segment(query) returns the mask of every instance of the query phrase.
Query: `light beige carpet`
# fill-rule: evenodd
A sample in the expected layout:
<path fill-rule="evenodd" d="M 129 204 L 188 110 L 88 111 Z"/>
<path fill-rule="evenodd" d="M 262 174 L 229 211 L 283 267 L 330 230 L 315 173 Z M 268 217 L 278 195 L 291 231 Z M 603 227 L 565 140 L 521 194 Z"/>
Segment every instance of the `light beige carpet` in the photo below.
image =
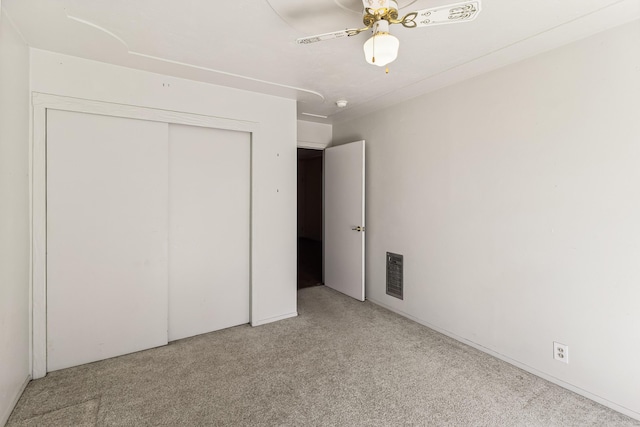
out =
<path fill-rule="evenodd" d="M 321 286 L 299 290 L 299 317 L 254 328 L 241 326 L 175 342 L 163 347 L 51 373 L 47 377 L 30 383 L 9 420 L 9 426 L 287 426 L 394 426 L 398 425 L 457 426 L 640 426 L 636 421 L 368 302 L 361 303 Z"/>

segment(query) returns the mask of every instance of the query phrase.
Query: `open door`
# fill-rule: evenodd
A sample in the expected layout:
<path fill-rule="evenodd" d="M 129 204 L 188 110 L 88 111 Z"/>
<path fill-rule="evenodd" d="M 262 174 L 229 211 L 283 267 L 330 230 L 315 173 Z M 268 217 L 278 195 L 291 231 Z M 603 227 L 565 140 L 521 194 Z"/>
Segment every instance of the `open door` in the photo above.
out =
<path fill-rule="evenodd" d="M 324 233 L 325 285 L 361 301 L 365 300 L 365 265 L 364 261 L 365 227 L 365 192 L 365 140 L 329 148 L 325 149 L 325 196 Z"/>

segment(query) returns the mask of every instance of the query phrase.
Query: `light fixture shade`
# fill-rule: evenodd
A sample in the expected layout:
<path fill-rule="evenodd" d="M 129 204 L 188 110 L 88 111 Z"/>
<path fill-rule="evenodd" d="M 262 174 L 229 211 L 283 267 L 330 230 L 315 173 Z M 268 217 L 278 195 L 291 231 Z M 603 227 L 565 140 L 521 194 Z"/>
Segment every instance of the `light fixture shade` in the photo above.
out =
<path fill-rule="evenodd" d="M 386 32 L 378 31 L 366 41 L 363 47 L 366 61 L 370 64 L 380 66 L 384 66 L 392 62 L 397 58 L 399 47 L 399 40 L 394 36 Z"/>

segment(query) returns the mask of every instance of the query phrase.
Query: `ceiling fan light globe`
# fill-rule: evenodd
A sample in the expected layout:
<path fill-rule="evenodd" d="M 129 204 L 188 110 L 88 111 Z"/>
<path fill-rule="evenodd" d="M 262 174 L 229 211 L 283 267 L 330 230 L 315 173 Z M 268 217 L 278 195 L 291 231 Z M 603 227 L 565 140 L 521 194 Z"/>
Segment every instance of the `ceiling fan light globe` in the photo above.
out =
<path fill-rule="evenodd" d="M 378 32 L 364 43 L 363 47 L 366 61 L 370 64 L 382 67 L 392 62 L 397 58 L 399 47 L 399 40 L 394 36 L 385 32 Z"/>

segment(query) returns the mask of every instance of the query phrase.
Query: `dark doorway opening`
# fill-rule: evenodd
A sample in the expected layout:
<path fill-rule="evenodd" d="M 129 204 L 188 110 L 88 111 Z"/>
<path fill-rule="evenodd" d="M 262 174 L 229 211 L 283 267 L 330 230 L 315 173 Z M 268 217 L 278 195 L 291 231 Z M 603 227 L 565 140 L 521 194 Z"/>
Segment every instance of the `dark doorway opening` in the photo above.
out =
<path fill-rule="evenodd" d="M 299 289 L 323 284 L 323 155 L 323 151 L 299 148 L 297 166 L 297 194 L 298 198 L 297 207 L 297 216 L 298 226 L 297 230 L 298 244 L 298 256 L 297 265 L 298 269 L 297 284 Z"/>

